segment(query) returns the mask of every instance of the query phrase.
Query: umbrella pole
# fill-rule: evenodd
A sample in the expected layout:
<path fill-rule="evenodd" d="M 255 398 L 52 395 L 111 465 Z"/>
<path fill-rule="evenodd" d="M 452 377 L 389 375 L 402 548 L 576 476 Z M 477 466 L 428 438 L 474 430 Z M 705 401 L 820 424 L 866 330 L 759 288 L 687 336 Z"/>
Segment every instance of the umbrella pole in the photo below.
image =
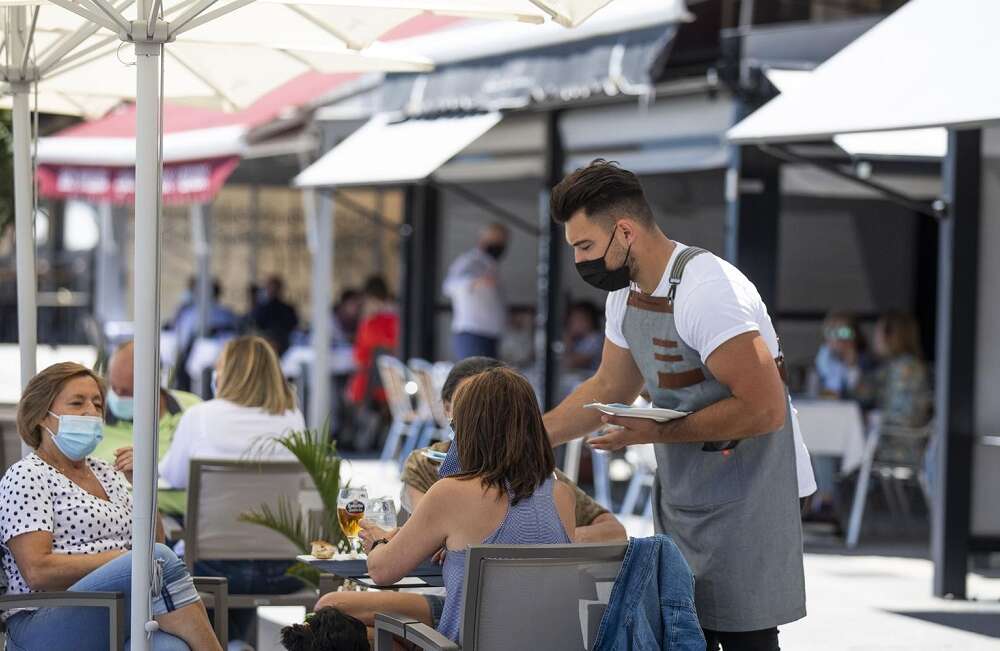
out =
<path fill-rule="evenodd" d="M 146 624 L 152 619 L 150 611 L 151 562 L 154 539 L 154 525 L 157 476 L 156 458 L 159 411 L 159 301 L 161 161 L 159 156 L 161 139 L 160 124 L 161 60 L 164 45 L 156 42 L 139 42 L 135 44 L 137 61 L 135 240 L 135 262 L 134 308 L 135 320 L 134 390 L 135 404 L 133 544 L 132 548 L 131 643 L 133 651 L 147 651 Z"/>
<path fill-rule="evenodd" d="M 29 102 L 30 82 L 25 80 L 10 81 L 13 98 L 12 116 L 13 138 L 16 269 L 18 320 L 18 337 L 20 357 L 20 378 L 22 390 L 36 373 L 37 323 L 37 285 L 35 257 L 34 218 L 34 193 L 31 164 L 31 135 Z M 27 9 L 23 7 L 11 7 L 10 11 L 15 24 L 10 35 L 10 47 L 15 66 L 22 58 L 25 46 Z"/>
<path fill-rule="evenodd" d="M 329 421 L 331 408 L 331 386 L 329 364 L 331 340 L 331 316 L 333 261 L 333 229 L 334 211 L 333 200 L 321 192 L 307 190 L 303 192 L 307 212 L 312 211 L 311 225 L 314 230 L 312 266 L 313 279 L 311 300 L 313 316 L 311 341 L 314 353 L 313 357 L 308 424 L 311 428 L 319 428 Z"/>
<path fill-rule="evenodd" d="M 13 114 L 15 201 L 16 257 L 18 315 L 18 338 L 20 350 L 20 368 L 22 389 L 36 373 L 37 318 L 37 282 L 36 277 L 32 174 L 30 156 L 29 84 L 25 82 L 16 82 L 11 85 L 13 89 Z"/>

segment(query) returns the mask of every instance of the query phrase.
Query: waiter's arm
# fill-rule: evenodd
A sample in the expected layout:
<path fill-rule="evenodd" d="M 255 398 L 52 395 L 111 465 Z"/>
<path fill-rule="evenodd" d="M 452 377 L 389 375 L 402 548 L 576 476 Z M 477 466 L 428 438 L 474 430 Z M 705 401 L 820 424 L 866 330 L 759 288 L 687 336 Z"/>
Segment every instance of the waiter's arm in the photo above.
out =
<path fill-rule="evenodd" d="M 605 338 L 601 363 L 595 375 L 581 384 L 564 400 L 556 407 L 545 415 L 543 420 L 553 446 L 559 445 L 597 430 L 601 425 L 600 413 L 595 410 L 583 408 L 583 405 L 593 402 L 614 403 L 632 403 L 643 387 L 643 378 L 628 349 L 620 347 Z"/>
<path fill-rule="evenodd" d="M 717 380 L 729 388 L 732 397 L 717 402 L 684 418 L 660 424 L 647 419 L 605 416 L 602 421 L 622 427 L 589 441 L 594 448 L 612 450 L 636 443 L 683 443 L 728 441 L 752 437 L 776 431 L 783 426 L 786 414 L 786 400 L 784 387 L 772 354 L 758 332 L 754 331 L 739 335 L 725 342 L 708 357 L 706 365 Z"/>

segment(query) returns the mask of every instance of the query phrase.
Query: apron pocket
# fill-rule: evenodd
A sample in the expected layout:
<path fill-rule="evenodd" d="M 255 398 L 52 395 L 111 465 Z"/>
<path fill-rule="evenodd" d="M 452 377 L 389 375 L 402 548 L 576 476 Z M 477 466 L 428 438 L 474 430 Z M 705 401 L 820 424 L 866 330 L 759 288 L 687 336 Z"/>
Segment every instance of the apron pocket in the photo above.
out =
<path fill-rule="evenodd" d="M 669 445 L 666 462 L 660 464 L 661 498 L 666 505 L 685 508 L 695 508 L 717 506 L 742 499 L 744 494 L 741 451 L 737 448 L 730 454 L 701 451 L 701 444 Z"/>

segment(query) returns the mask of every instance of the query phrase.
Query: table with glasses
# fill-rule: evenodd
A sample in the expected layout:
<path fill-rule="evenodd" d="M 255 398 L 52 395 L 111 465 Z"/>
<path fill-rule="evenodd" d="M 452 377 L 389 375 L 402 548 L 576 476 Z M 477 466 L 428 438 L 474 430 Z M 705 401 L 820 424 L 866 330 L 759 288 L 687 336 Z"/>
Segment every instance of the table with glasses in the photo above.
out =
<path fill-rule="evenodd" d="M 406 577 L 392 585 L 378 585 L 368 574 L 366 555 L 358 553 L 339 553 L 328 559 L 321 559 L 311 555 L 299 555 L 297 560 L 308 564 L 325 573 L 351 580 L 371 588 L 392 590 L 405 588 L 443 587 L 441 566 L 428 560 L 416 568 Z M 388 532 L 397 528 L 397 512 L 395 501 L 390 497 L 369 498 L 367 490 L 364 486 L 346 486 L 339 490 L 337 507 L 339 524 L 352 549 L 356 549 L 361 528 L 361 521 L 365 520 Z"/>
<path fill-rule="evenodd" d="M 404 578 L 392 585 L 379 585 L 368 575 L 366 555 L 362 554 L 351 555 L 347 554 L 337 554 L 331 559 L 319 559 L 311 555 L 301 555 L 297 557 L 298 561 L 309 564 L 318 570 L 338 577 L 351 580 L 368 588 L 387 590 L 394 590 L 406 588 L 420 588 L 443 587 L 442 567 L 428 559 L 412 571 Z"/>

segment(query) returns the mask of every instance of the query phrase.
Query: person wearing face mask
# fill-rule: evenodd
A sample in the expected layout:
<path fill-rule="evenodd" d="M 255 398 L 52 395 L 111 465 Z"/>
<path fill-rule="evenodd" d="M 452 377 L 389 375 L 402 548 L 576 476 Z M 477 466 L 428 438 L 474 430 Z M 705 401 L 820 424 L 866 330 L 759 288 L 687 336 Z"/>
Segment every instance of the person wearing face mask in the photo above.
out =
<path fill-rule="evenodd" d="M 109 360 L 106 379 L 109 386 L 104 426 L 104 437 L 93 453 L 94 457 L 110 462 L 114 461 L 119 451 L 133 445 L 133 418 L 134 410 L 133 391 L 134 385 L 133 370 L 134 348 L 133 342 L 126 342 L 116 349 Z M 158 461 L 165 457 L 184 412 L 202 401 L 198 396 L 188 392 L 161 388 L 159 406 Z M 158 507 L 161 512 L 174 516 L 182 516 L 186 508 L 186 497 L 184 491 L 161 489 L 158 494 Z"/>
<path fill-rule="evenodd" d="M 545 425 L 554 446 L 596 431 L 603 424 L 614 426 L 589 441 L 594 449 L 615 450 L 634 444 L 653 443 L 659 470 L 653 490 L 656 532 L 671 535 L 696 575 L 695 602 L 709 651 L 778 650 L 778 627 L 806 616 L 799 498 L 816 490 L 807 452 L 801 440 L 783 378 L 784 365 L 775 330 L 757 289 L 737 268 L 709 252 L 671 240 L 657 224 L 637 176 L 613 163 L 599 159 L 565 177 L 551 192 L 551 216 L 563 226 L 582 278 L 607 293 L 605 344 L 600 368 L 545 417 Z M 645 389 L 657 407 L 689 412 L 686 417 L 661 424 L 648 419 L 604 416 L 583 406 L 592 402 L 630 404 Z"/>
<path fill-rule="evenodd" d="M 509 240 L 509 230 L 502 223 L 492 223 L 481 231 L 477 247 L 462 254 L 452 262 L 443 285 L 443 293 L 452 301 L 453 317 L 452 323 L 453 351 L 458 361 L 473 356 L 496 357 L 501 333 L 507 321 L 507 312 L 499 279 L 498 263 L 505 251 Z"/>
<path fill-rule="evenodd" d="M 126 604 L 130 602 L 132 519 L 132 450 L 123 451 L 113 464 L 90 456 L 103 436 L 104 387 L 99 377 L 82 365 L 66 362 L 47 367 L 28 383 L 17 406 L 17 427 L 21 438 L 34 452 L 9 468 L 0 481 L 0 563 L 7 579 L 7 595 L 54 591 L 122 593 Z M 163 527 L 158 521 L 154 554 L 163 583 L 152 599 L 152 613 L 160 628 L 150 635 L 150 648 L 161 650 L 222 651 L 185 564 L 163 542 Z M 105 610 L 89 607 L 21 608 L 4 612 L 8 651 L 71 648 L 75 651 L 105 651 L 109 644 L 108 618 Z M 121 639 L 128 640 L 128 616 L 119 621 Z"/>

